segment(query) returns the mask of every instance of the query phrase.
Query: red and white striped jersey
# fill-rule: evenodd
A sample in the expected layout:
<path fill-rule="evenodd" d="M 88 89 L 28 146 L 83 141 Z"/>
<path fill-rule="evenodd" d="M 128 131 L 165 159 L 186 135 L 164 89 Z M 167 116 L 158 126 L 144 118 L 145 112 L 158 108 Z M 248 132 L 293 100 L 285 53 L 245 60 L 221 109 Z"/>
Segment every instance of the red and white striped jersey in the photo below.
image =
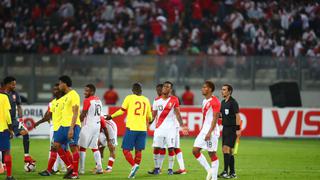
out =
<path fill-rule="evenodd" d="M 179 107 L 179 102 L 178 98 L 174 96 L 170 96 L 169 98 L 165 99 L 164 99 L 161 97 L 156 98 L 153 103 L 153 111 L 157 111 L 156 128 L 157 129 L 164 129 L 175 128 L 176 126 L 176 119 L 174 109 L 178 107 Z"/>
<path fill-rule="evenodd" d="M 87 115 L 82 123 L 83 126 L 100 126 L 100 117 L 101 115 L 102 103 L 98 96 L 91 96 L 87 98 L 86 98 L 83 103 L 83 111 L 88 111 Z"/>
<path fill-rule="evenodd" d="M 207 134 L 210 129 L 213 119 L 213 113 L 220 113 L 221 104 L 218 98 L 214 96 L 212 96 L 212 97 L 208 99 L 204 99 L 202 105 L 203 123 L 200 133 L 204 133 Z M 217 122 L 214 131 L 213 129 L 213 134 L 219 136 L 220 134 L 218 123 Z"/>

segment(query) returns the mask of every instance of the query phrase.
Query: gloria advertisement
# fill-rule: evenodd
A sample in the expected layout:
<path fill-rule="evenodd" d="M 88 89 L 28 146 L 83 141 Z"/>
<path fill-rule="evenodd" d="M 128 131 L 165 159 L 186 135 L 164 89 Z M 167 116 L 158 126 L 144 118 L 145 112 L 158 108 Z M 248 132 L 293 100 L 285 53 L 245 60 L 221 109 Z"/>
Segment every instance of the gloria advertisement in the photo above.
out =
<path fill-rule="evenodd" d="M 311 138 L 320 138 L 320 109 L 292 108 L 240 108 L 240 115 L 242 122 L 242 136 L 249 137 L 265 137 L 276 138 L 281 137 L 298 138 L 302 137 Z M 202 115 L 200 107 L 181 107 L 181 114 L 182 118 L 189 128 L 189 136 L 196 136 L 200 131 L 202 123 Z M 24 118 L 31 118 L 37 121 L 41 119 L 47 110 L 47 106 L 23 106 L 23 110 Z M 30 132 L 31 135 L 36 135 L 40 136 L 49 135 L 49 123 L 45 123 Z M 126 115 L 124 115 L 114 119 L 115 122 L 118 128 L 118 135 L 120 136 L 124 135 L 125 129 L 125 119 Z M 106 107 L 102 110 L 105 114 L 112 113 L 119 109 L 119 107 Z M 151 125 L 148 132 L 149 135 L 153 135 L 154 125 Z M 222 122 L 219 119 L 219 125 Z M 221 124 L 219 128 L 222 129 Z"/>

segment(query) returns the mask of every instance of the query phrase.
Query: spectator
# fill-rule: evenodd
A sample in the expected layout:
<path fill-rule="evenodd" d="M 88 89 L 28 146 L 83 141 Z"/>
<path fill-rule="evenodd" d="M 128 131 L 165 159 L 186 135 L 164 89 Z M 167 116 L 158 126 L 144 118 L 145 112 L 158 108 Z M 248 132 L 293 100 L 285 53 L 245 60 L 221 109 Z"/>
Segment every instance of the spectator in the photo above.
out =
<path fill-rule="evenodd" d="M 186 85 L 185 87 L 185 91 L 182 95 L 182 104 L 185 105 L 194 105 L 194 93 L 190 90 L 190 86 Z"/>
<path fill-rule="evenodd" d="M 108 90 L 105 92 L 103 97 L 105 101 L 105 104 L 108 105 L 115 105 L 119 99 L 118 93 L 114 89 L 113 85 L 110 85 Z"/>

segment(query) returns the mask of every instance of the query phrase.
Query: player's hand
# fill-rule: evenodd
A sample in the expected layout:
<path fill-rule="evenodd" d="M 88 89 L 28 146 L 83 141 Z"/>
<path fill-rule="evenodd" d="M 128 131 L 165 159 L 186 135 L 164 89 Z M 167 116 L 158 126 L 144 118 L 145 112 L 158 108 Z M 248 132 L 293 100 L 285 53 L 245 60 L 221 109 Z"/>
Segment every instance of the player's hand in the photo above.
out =
<path fill-rule="evenodd" d="M 74 134 L 74 129 L 70 127 L 68 133 L 68 139 L 72 139 Z"/>
<path fill-rule="evenodd" d="M 105 115 L 105 119 L 107 120 L 111 120 L 112 119 L 111 115 Z"/>
<path fill-rule="evenodd" d="M 184 135 L 188 135 L 190 133 L 188 132 L 189 130 L 187 126 L 183 126 L 182 129 L 182 134 Z"/>
<path fill-rule="evenodd" d="M 241 135 L 241 130 L 237 130 L 236 133 L 237 137 L 240 137 Z"/>

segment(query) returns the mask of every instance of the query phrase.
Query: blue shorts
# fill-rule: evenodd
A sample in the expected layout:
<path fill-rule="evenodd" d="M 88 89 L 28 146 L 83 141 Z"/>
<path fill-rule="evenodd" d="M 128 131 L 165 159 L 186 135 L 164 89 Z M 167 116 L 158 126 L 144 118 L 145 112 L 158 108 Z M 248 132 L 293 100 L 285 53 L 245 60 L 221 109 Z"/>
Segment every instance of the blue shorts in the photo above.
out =
<path fill-rule="evenodd" d="M 12 119 L 12 124 L 14 135 L 17 137 L 21 135 L 20 133 L 22 130 L 26 130 L 22 127 L 18 127 L 20 126 L 20 124 L 16 119 Z"/>
<path fill-rule="evenodd" d="M 136 150 L 143 150 L 145 149 L 146 139 L 147 134 L 146 131 L 131 131 L 131 130 L 127 128 L 123 139 L 122 145 L 122 149 L 129 150 L 133 150 L 134 147 L 135 149 Z"/>
<path fill-rule="evenodd" d="M 68 144 L 61 144 L 61 148 L 65 150 L 68 150 Z M 54 139 L 54 137 L 57 132 L 58 131 L 54 131 L 53 136 L 53 140 L 51 146 L 53 146 L 53 142 L 55 142 Z"/>
<path fill-rule="evenodd" d="M 81 128 L 77 125 L 75 125 L 74 130 L 74 134 L 72 139 L 68 139 L 68 132 L 70 127 L 66 127 L 60 126 L 60 128 L 54 134 L 54 142 L 59 142 L 57 143 L 68 145 L 66 144 L 73 145 L 78 145 L 79 136 Z"/>
<path fill-rule="evenodd" d="M 10 150 L 10 134 L 9 130 L 4 130 L 6 131 L 0 132 L 0 151 L 6 151 Z"/>

